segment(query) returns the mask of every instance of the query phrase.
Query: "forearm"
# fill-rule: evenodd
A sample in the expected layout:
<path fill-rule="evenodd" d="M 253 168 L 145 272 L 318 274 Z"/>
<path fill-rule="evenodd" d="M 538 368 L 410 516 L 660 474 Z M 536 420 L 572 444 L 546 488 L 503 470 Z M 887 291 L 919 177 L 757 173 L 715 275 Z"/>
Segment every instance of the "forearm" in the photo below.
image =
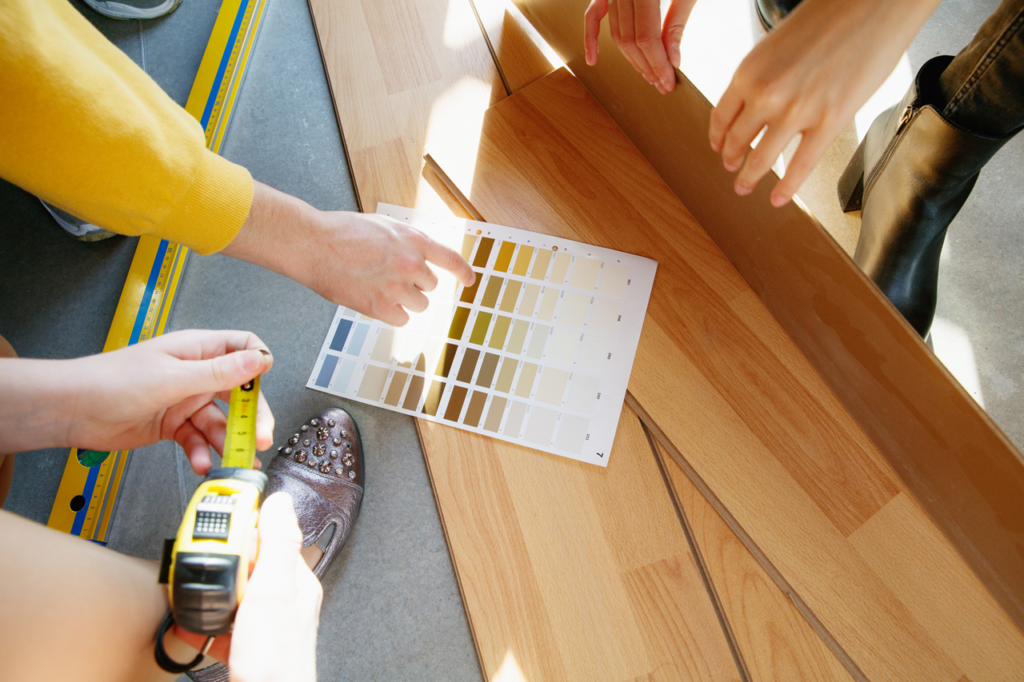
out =
<path fill-rule="evenodd" d="M 7 0 L 0 15 L 0 129 L 5 133 L 0 149 L 0 177 L 81 218 L 118 233 L 134 235 L 148 234 L 182 243 L 203 254 L 219 250 L 233 239 L 249 210 L 253 184 L 248 171 L 206 150 L 204 133 L 199 123 L 166 95 L 156 83 L 64 0 Z"/>
<path fill-rule="evenodd" d="M 279 191 L 260 182 L 254 181 L 253 201 L 248 215 L 237 235 L 220 253 L 256 264 L 292 278 L 307 286 L 312 286 L 311 270 L 322 266 L 316 259 L 307 257 L 308 246 L 319 243 L 322 249 L 324 237 L 319 221 L 319 211 L 300 199 Z M 331 239 L 339 239 L 344 235 L 334 234 Z"/>
<path fill-rule="evenodd" d="M 0 452 L 14 452 L 68 445 L 70 416 L 74 409 L 72 361 L 15 359 L 0 359 Z"/>

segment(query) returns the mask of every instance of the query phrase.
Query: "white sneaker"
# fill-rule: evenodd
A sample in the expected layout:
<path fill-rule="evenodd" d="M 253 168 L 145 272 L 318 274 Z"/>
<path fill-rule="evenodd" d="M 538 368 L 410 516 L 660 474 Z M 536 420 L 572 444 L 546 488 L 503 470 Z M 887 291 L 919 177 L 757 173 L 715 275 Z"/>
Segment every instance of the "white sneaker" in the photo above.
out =
<path fill-rule="evenodd" d="M 76 239 L 83 241 L 97 241 L 116 236 L 116 233 L 86 222 L 72 215 L 41 200 L 43 205 L 59 225 Z"/>
<path fill-rule="evenodd" d="M 152 0 L 128 0 L 128 2 L 118 2 L 114 0 L 82 0 L 85 4 L 95 11 L 107 17 L 118 19 L 153 19 L 170 13 L 176 9 L 182 0 L 161 0 L 154 5 Z"/>

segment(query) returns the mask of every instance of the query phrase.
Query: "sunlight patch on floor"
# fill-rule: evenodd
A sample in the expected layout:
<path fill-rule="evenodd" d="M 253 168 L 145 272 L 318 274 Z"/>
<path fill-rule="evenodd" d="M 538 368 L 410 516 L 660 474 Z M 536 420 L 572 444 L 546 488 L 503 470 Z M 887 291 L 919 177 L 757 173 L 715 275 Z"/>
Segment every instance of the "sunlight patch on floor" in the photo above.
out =
<path fill-rule="evenodd" d="M 981 380 L 976 361 L 973 344 L 966 330 L 950 321 L 937 317 L 934 321 L 931 332 L 932 345 L 936 355 L 966 390 L 983 409 L 985 406 L 981 385 Z"/>
<path fill-rule="evenodd" d="M 514 655 L 511 650 L 509 650 L 500 668 L 491 679 L 491 682 L 527 682 L 523 673 L 519 667 Z"/>
<path fill-rule="evenodd" d="M 908 56 L 904 53 L 897 65 L 886 80 L 858 112 L 855 116 L 858 143 L 863 140 L 871 124 L 878 115 L 887 109 L 899 103 L 912 83 L 914 75 Z"/>

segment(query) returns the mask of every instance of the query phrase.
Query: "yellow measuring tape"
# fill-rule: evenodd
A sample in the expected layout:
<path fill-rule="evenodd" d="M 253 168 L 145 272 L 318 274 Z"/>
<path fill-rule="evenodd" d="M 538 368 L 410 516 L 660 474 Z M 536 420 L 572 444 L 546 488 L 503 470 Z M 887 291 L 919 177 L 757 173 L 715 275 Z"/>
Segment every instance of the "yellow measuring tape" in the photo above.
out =
<path fill-rule="evenodd" d="M 223 0 L 185 109 L 203 125 L 208 149 L 219 152 L 256 38 L 269 0 Z M 188 254 L 187 247 L 144 235 L 139 241 L 104 347 L 104 352 L 121 348 L 163 334 Z M 104 544 L 118 500 L 130 453 L 126 450 L 107 453 L 75 449 L 71 450 L 47 525 L 52 528 Z"/>
<path fill-rule="evenodd" d="M 256 417 L 261 378 L 258 375 L 255 379 L 242 386 L 233 388 L 231 392 L 225 442 L 223 450 L 222 467 L 232 467 L 253 468 L 256 449 Z"/>

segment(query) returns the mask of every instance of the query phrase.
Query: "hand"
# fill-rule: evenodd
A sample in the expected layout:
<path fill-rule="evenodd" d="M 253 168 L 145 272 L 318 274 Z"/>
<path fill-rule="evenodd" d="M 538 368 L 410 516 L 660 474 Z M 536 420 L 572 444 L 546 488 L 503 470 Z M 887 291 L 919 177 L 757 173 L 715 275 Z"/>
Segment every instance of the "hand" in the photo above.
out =
<path fill-rule="evenodd" d="M 267 498 L 260 511 L 258 530 L 259 541 L 257 558 L 236 615 L 233 634 L 217 636 L 209 651 L 210 656 L 228 663 L 232 682 L 313 682 L 316 678 L 316 644 L 322 588 L 319 582 L 300 555 L 302 536 L 297 521 L 292 498 L 286 493 L 277 493 Z M 206 638 L 175 626 L 173 635 L 197 649 L 203 646 Z"/>
<path fill-rule="evenodd" d="M 310 288 L 332 302 L 349 307 L 393 325 L 402 326 L 410 319 L 407 311 L 421 312 L 427 308 L 428 300 L 424 293 L 434 290 L 438 281 L 428 262 L 451 272 L 467 287 L 473 283 L 475 275 L 467 262 L 457 253 L 409 225 L 384 216 L 346 212 L 321 212 L 295 198 L 256 182 L 251 213 L 236 238 L 222 253 L 258 264 L 285 275 Z"/>
<path fill-rule="evenodd" d="M 322 594 L 322 586 L 300 555 L 302 538 L 291 497 L 286 493 L 277 493 L 268 498 L 261 509 L 259 523 L 259 548 L 255 566 L 236 616 L 229 659 L 232 680 L 243 682 L 267 681 L 312 682 L 316 679 L 316 643 Z"/>
<path fill-rule="evenodd" d="M 8 451 L 63 446 L 107 450 L 141 447 L 168 438 L 180 443 L 196 473 L 203 474 L 211 468 L 210 447 L 222 453 L 227 417 L 213 398 L 230 399 L 230 389 L 269 371 L 274 361 L 263 342 L 249 332 L 191 330 L 171 333 L 116 351 L 73 360 L 1 360 L 0 377 L 0 450 Z M 259 397 L 256 427 L 258 449 L 265 450 L 271 446 L 274 418 L 261 392 Z"/>
<path fill-rule="evenodd" d="M 770 201 L 777 207 L 789 202 L 827 148 L 891 72 L 915 35 L 937 5 L 939 0 L 867 0 L 842 4 L 829 0 L 805 0 L 742 61 L 711 117 L 709 136 L 712 149 L 721 153 L 725 169 L 738 172 L 734 188 L 739 195 L 749 195 L 793 137 L 801 136 L 800 144 L 783 177 L 774 187 Z M 749 145 L 765 127 L 766 133 L 752 152 Z"/>
<path fill-rule="evenodd" d="M 676 84 L 675 68 L 680 67 L 680 44 L 685 26 L 696 0 L 672 0 L 663 23 L 661 17 L 660 0 L 592 0 L 585 14 L 585 43 L 587 63 L 592 66 L 597 63 L 599 51 L 598 38 L 602 18 L 607 14 L 612 37 L 625 57 L 637 71 L 663 94 L 673 90 Z"/>
<path fill-rule="evenodd" d="M 331 212 L 320 214 L 320 224 L 325 235 L 318 265 L 314 270 L 314 277 L 309 286 L 329 300 L 358 310 L 392 325 L 403 326 L 409 319 L 408 311 L 416 313 L 426 310 L 429 301 L 423 293 L 432 291 L 438 285 L 438 278 L 427 265 L 428 261 L 454 273 L 467 287 L 473 283 L 475 275 L 469 265 L 458 253 L 434 240 L 415 228 L 389 217 L 371 214 Z"/>

